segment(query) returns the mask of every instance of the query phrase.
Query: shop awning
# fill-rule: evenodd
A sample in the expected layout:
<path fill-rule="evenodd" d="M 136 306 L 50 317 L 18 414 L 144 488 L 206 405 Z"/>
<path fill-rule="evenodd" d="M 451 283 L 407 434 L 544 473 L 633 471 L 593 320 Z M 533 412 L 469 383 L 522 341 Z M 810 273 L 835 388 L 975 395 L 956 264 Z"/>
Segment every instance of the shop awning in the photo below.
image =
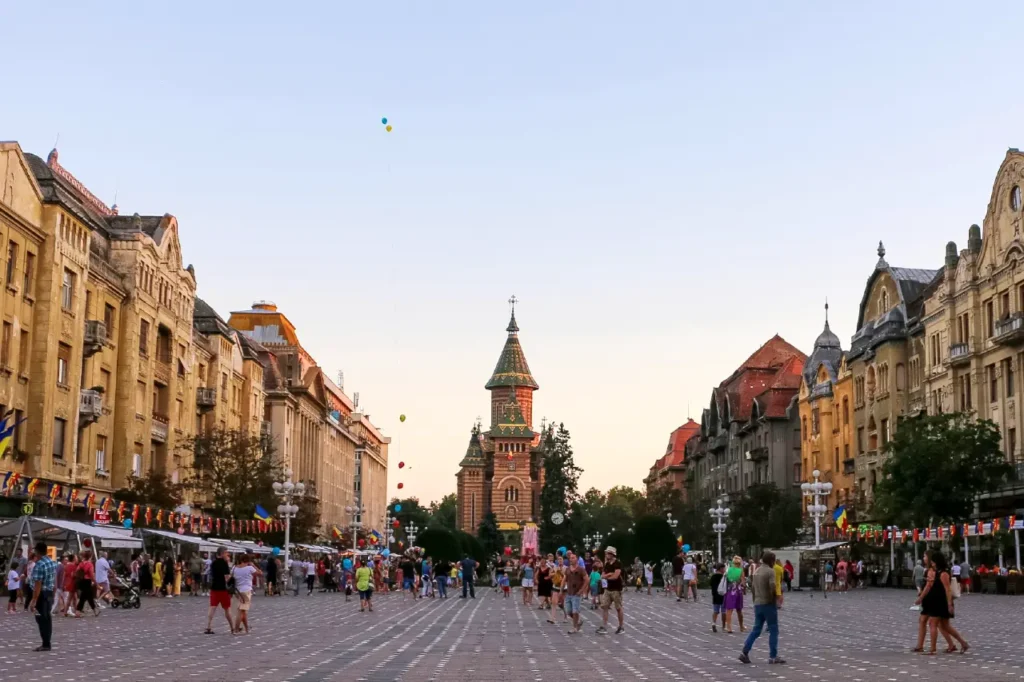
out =
<path fill-rule="evenodd" d="M 220 546 L 197 536 L 156 529 L 143 528 L 139 529 L 142 534 L 166 538 L 171 541 L 190 545 L 202 552 L 215 552 Z"/>
<path fill-rule="evenodd" d="M 57 545 L 87 537 L 92 538 L 103 549 L 142 549 L 142 539 L 132 537 L 128 534 L 101 526 L 94 526 L 76 521 L 35 517 L 21 517 L 21 519 L 0 525 L 0 538 L 16 537 L 20 535 L 30 534 L 35 541 L 43 541 L 49 544 Z"/>

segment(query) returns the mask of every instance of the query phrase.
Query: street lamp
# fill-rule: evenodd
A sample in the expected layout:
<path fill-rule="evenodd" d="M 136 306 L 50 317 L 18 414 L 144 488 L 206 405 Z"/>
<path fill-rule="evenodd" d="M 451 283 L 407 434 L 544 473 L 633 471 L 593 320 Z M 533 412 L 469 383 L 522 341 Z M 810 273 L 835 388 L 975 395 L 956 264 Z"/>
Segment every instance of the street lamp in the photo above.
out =
<path fill-rule="evenodd" d="M 731 513 L 730 509 L 722 506 L 723 500 L 718 498 L 717 507 L 709 508 L 709 513 L 713 520 L 712 530 L 717 533 L 718 547 L 718 563 L 722 563 L 722 535 L 725 531 L 727 527 L 725 521 Z"/>
<path fill-rule="evenodd" d="M 807 511 L 814 520 L 815 526 L 815 549 L 820 549 L 820 529 L 821 521 L 827 512 L 827 506 L 820 503 L 820 497 L 828 495 L 832 489 L 832 483 L 828 482 L 819 482 L 820 471 L 816 469 L 812 471 L 813 483 L 804 482 L 801 486 L 803 496 L 811 500 L 811 502 L 807 507 Z"/>
<path fill-rule="evenodd" d="M 302 482 L 292 483 L 293 472 L 289 468 L 283 472 L 286 480 L 282 483 L 277 481 L 272 483 L 272 488 L 275 495 L 282 499 L 282 503 L 277 506 L 278 515 L 285 520 L 284 555 L 284 569 L 288 571 L 289 559 L 290 522 L 297 514 L 300 508 L 293 502 L 304 497 L 305 487 Z"/>
<path fill-rule="evenodd" d="M 405 526 L 405 531 L 410 545 L 410 549 L 415 546 L 415 542 L 417 534 L 420 530 L 414 523 L 410 523 Z"/>
<path fill-rule="evenodd" d="M 594 549 L 597 550 L 600 548 L 601 541 L 604 539 L 604 535 L 598 531 L 594 533 L 593 539 L 594 545 Z"/>
<path fill-rule="evenodd" d="M 358 530 L 361 524 L 361 515 L 366 512 L 366 508 L 359 505 L 350 505 L 345 507 L 345 511 L 351 516 L 352 542 L 353 542 L 352 549 L 354 553 L 357 550 Z"/>
<path fill-rule="evenodd" d="M 392 526 L 393 520 L 390 509 L 387 509 L 384 521 L 385 533 L 384 542 L 385 548 L 389 548 L 390 544 L 394 543 L 394 530 Z"/>
<path fill-rule="evenodd" d="M 666 519 L 668 524 L 670 528 L 674 531 L 678 525 L 678 520 L 673 518 L 672 512 L 668 512 Z"/>

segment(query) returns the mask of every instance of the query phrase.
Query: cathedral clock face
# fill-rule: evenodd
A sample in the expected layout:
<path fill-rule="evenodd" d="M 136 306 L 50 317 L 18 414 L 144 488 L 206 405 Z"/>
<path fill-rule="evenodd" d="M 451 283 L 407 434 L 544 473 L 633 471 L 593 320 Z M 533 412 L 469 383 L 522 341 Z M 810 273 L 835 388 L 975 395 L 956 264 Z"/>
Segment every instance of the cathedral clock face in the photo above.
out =
<path fill-rule="evenodd" d="M 565 521 L 564 515 L 560 512 L 557 511 L 552 514 L 551 519 L 552 523 L 556 525 L 560 525 Z"/>

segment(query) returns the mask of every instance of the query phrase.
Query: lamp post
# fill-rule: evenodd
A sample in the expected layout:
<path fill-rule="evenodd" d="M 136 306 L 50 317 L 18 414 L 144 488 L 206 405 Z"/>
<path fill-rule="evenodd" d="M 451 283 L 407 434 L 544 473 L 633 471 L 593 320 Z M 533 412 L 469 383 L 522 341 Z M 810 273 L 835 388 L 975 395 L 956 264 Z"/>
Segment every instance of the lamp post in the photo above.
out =
<path fill-rule="evenodd" d="M 410 545 L 410 549 L 415 546 L 415 541 L 417 534 L 420 530 L 414 523 L 410 523 L 405 526 L 405 531 Z"/>
<path fill-rule="evenodd" d="M 366 509 L 360 505 L 350 505 L 345 507 L 345 511 L 351 516 L 352 542 L 352 549 L 354 553 L 357 550 L 358 530 L 361 524 L 361 515 L 365 513 Z"/>
<path fill-rule="evenodd" d="M 595 551 L 599 550 L 601 541 L 604 539 L 604 535 L 598 531 L 594 533 L 592 537 L 593 543 L 593 547 Z"/>
<path fill-rule="evenodd" d="M 832 483 L 828 482 L 819 482 L 820 471 L 816 469 L 812 471 L 813 483 L 805 482 L 801 485 L 802 495 L 812 501 L 807 507 L 807 511 L 814 520 L 815 526 L 815 550 L 820 549 L 820 531 L 821 521 L 827 512 L 827 506 L 820 503 L 820 497 L 828 495 L 832 489 Z"/>
<path fill-rule="evenodd" d="M 717 506 L 709 509 L 709 514 L 713 520 L 712 530 L 717 533 L 718 552 L 717 557 L 718 564 L 722 562 L 722 535 L 728 526 L 725 522 L 731 512 L 729 508 L 722 506 L 723 500 L 719 498 L 716 502 Z"/>
<path fill-rule="evenodd" d="M 385 548 L 390 550 L 390 546 L 394 541 L 394 531 L 392 526 L 393 520 L 390 509 L 388 509 L 385 516 L 384 521 L 385 533 L 384 542 Z"/>
<path fill-rule="evenodd" d="M 674 532 L 678 525 L 678 520 L 673 518 L 672 512 L 668 512 L 666 516 L 666 520 L 669 526 Z"/>
<path fill-rule="evenodd" d="M 284 555 L 284 570 L 288 571 L 289 559 L 290 525 L 291 519 L 295 518 L 299 510 L 294 501 L 304 497 L 305 485 L 301 482 L 293 484 L 292 479 L 293 472 L 289 468 L 283 472 L 286 480 L 281 482 L 276 481 L 272 483 L 272 488 L 275 495 L 282 499 L 282 503 L 277 506 L 278 515 L 285 520 Z"/>

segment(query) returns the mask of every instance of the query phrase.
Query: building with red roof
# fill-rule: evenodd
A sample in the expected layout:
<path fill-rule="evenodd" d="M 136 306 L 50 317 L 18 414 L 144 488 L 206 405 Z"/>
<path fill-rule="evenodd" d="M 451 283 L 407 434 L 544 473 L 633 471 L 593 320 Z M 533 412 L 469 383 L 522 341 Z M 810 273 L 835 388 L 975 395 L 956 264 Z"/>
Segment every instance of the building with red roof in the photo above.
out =
<path fill-rule="evenodd" d="M 665 485 L 681 490 L 685 498 L 686 494 L 685 475 L 685 451 L 686 443 L 700 432 L 700 423 L 688 418 L 687 422 L 671 432 L 665 454 L 653 464 L 648 475 L 644 480 L 648 492 L 655 488 Z"/>

